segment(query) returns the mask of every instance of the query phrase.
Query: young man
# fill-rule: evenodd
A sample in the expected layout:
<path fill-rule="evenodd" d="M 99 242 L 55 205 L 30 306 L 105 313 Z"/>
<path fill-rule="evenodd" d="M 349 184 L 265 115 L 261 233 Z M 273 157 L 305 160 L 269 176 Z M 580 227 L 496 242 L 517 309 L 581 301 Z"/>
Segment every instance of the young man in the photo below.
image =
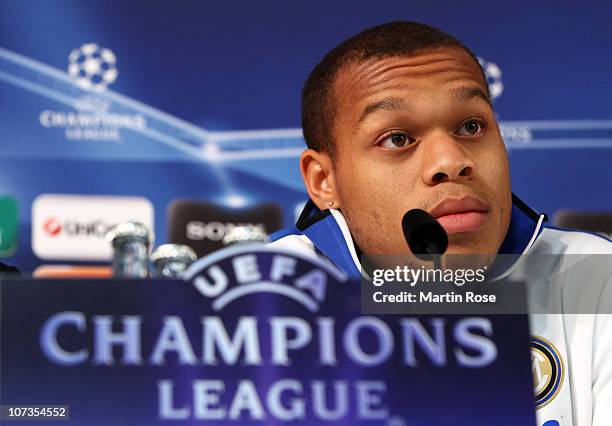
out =
<path fill-rule="evenodd" d="M 612 243 L 590 234 L 552 229 L 544 226 L 545 216 L 530 209 L 511 193 L 508 158 L 492 106 L 486 80 L 475 56 L 457 40 L 433 27 L 411 22 L 393 22 L 364 31 L 332 49 L 312 71 L 303 89 L 302 125 L 308 147 L 301 156 L 301 171 L 311 200 L 294 228 L 274 234 L 272 245 L 325 256 L 353 277 L 361 276 L 360 254 L 399 254 L 408 252 L 401 225 L 403 214 L 414 207 L 425 210 L 437 219 L 449 236 L 448 254 L 509 254 L 522 255 L 501 275 L 520 274 L 525 277 L 538 276 L 544 284 L 544 297 L 560 303 L 562 315 L 532 315 L 530 319 L 534 345 L 532 355 L 539 425 L 608 425 L 612 416 L 612 361 L 612 323 L 610 307 L 612 280 L 605 266 L 580 270 L 577 256 L 599 253 L 611 259 Z M 601 315 L 572 315 L 580 311 L 574 302 L 560 296 L 581 290 L 598 295 L 595 304 Z M 527 259 L 546 259 L 545 254 L 556 260 L 535 265 Z M 583 276 L 576 282 L 576 273 Z"/>

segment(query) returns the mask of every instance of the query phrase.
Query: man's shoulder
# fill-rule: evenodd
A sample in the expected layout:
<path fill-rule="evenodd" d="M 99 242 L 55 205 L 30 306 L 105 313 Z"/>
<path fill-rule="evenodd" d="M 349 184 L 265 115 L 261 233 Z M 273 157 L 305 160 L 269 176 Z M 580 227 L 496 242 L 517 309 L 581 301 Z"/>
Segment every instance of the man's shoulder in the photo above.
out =
<path fill-rule="evenodd" d="M 316 250 L 312 242 L 306 235 L 282 231 L 271 236 L 271 242 L 267 244 L 269 247 L 299 252 L 300 253 L 309 256 L 317 257 Z"/>
<path fill-rule="evenodd" d="M 606 238 L 597 234 L 582 231 L 561 229 L 547 226 L 542 232 L 536 246 L 530 253 L 531 260 L 525 263 L 524 276 L 529 276 L 536 281 L 544 279 L 546 283 L 539 291 L 550 293 L 550 297 L 562 294 L 563 313 L 576 314 L 598 312 L 598 306 L 609 303 L 609 293 L 612 282 L 612 265 L 610 261 L 612 253 L 612 242 Z"/>
<path fill-rule="evenodd" d="M 552 253 L 575 254 L 612 254 L 612 241 L 605 236 L 598 234 L 586 231 L 559 228 L 551 226 L 546 226 L 543 230 L 540 238 L 550 249 Z"/>

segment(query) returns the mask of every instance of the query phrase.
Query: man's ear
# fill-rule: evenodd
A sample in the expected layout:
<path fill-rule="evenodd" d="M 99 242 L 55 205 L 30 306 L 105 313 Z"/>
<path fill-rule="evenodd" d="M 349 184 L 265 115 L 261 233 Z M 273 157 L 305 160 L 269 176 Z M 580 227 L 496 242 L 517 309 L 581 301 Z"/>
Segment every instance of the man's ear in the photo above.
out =
<path fill-rule="evenodd" d="M 312 149 L 307 149 L 302 154 L 300 160 L 300 169 L 310 198 L 319 209 L 323 210 L 331 208 L 340 208 L 340 201 L 336 190 L 334 172 L 332 161 L 330 155 L 325 152 L 319 152 Z"/>

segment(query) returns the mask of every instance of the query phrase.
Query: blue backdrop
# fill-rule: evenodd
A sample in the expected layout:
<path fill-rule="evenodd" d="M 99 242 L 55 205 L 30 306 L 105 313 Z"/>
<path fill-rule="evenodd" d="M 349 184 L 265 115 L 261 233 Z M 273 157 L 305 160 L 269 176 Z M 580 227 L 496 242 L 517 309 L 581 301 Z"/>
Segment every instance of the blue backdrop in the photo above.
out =
<path fill-rule="evenodd" d="M 611 210 L 612 118 L 610 112 L 612 62 L 611 37 L 612 7 L 602 2 L 570 3 L 359 1 L 260 2 L 68 1 L 4 1 L 0 3 L 0 151 L 3 161 L 0 170 L 0 255 L 25 270 L 33 270 L 41 264 L 106 262 L 108 253 L 101 249 L 103 230 L 114 223 L 103 210 L 97 218 L 86 208 L 69 212 L 59 204 L 42 203 L 41 211 L 33 212 L 32 205 L 41 194 L 75 195 L 77 204 L 86 206 L 84 195 L 145 197 L 153 208 L 156 243 L 168 242 L 168 207 L 177 199 L 228 207 L 228 211 L 256 208 L 261 203 L 276 203 L 282 212 L 282 223 L 263 223 L 268 231 L 293 223 L 305 193 L 296 161 L 304 145 L 299 127 L 300 88 L 309 71 L 327 51 L 343 39 L 367 27 L 400 18 L 432 24 L 458 37 L 482 59 L 495 95 L 495 106 L 510 154 L 513 191 L 538 210 L 553 214 L 562 209 L 605 212 Z M 217 239 L 231 224 L 219 216 L 200 221 L 211 227 L 199 237 Z M 93 256 L 59 255 L 64 244 L 85 244 L 91 238 Z"/>

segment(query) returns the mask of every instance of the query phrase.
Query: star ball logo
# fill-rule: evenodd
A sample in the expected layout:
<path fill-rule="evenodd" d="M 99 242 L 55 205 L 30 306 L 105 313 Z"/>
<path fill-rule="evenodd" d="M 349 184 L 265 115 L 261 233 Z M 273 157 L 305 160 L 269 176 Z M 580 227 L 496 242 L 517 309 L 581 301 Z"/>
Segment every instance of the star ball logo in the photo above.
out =
<path fill-rule="evenodd" d="M 106 87 L 117 79 L 118 73 L 116 66 L 116 56 L 110 49 L 101 47 L 94 43 L 89 43 L 81 45 L 80 48 L 72 50 L 68 57 L 69 63 L 67 71 L 70 76 L 74 79 L 77 85 L 83 89 L 100 92 L 106 89 Z"/>
<path fill-rule="evenodd" d="M 497 64 L 488 61 L 478 56 L 478 61 L 484 72 L 491 95 L 492 98 L 495 99 L 501 96 L 504 90 L 504 85 L 502 81 L 502 72 L 500 68 Z"/>
<path fill-rule="evenodd" d="M 44 109 L 39 116 L 39 122 L 42 127 L 52 129 L 64 129 L 66 141 L 93 141 L 123 143 L 123 135 L 122 130 L 141 132 L 147 129 L 147 122 L 145 116 L 141 113 L 131 113 L 115 110 L 112 96 L 107 90 L 108 86 L 117 80 L 118 75 L 116 55 L 109 49 L 92 42 L 83 44 L 69 53 L 67 73 L 76 88 L 81 89 L 84 93 L 74 98 L 70 110 Z"/>
<path fill-rule="evenodd" d="M 483 72 L 488 86 L 492 101 L 498 100 L 504 92 L 505 86 L 502 79 L 502 69 L 495 63 L 489 61 L 481 57 L 477 57 L 479 63 Z M 514 143 L 521 143 L 523 144 L 532 142 L 533 136 L 529 127 L 524 125 L 516 125 L 500 124 L 500 132 L 505 143 L 513 142 Z"/>

